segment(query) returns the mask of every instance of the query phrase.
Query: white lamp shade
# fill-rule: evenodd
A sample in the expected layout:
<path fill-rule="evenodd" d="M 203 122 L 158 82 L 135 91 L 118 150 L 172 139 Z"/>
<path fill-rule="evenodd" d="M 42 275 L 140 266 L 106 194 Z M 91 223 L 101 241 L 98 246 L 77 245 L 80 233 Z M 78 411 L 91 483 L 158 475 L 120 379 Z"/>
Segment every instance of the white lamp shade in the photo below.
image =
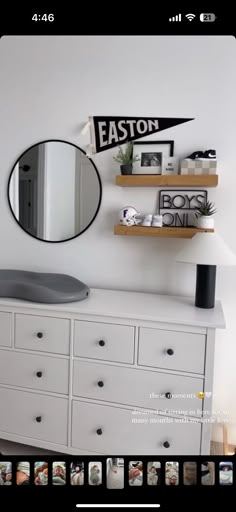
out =
<path fill-rule="evenodd" d="M 213 265 L 232 266 L 236 265 L 236 256 L 233 252 L 219 235 L 215 233 L 207 232 L 197 233 L 191 240 L 187 240 L 184 245 L 180 252 L 176 254 L 175 260 L 181 262 L 198 264 L 207 265 Z"/>

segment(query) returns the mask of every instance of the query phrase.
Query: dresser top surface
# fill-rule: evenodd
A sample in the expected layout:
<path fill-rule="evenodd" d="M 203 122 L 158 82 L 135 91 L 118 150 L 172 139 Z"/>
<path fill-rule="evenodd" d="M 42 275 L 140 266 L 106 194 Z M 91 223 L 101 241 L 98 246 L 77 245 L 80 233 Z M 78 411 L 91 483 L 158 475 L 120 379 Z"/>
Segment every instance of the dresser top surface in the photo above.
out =
<path fill-rule="evenodd" d="M 225 328 L 225 321 L 222 306 L 220 301 L 216 301 L 215 308 L 211 309 L 203 309 L 194 307 L 194 298 L 182 296 L 160 295 L 158 294 L 111 290 L 99 289 L 91 289 L 90 296 L 85 300 L 63 304 L 41 304 L 15 299 L 0 299 L 0 306 L 9 307 L 18 307 L 26 309 L 54 311 L 65 313 L 96 315 L 110 317 L 141 320 L 153 322 L 164 322 L 176 324 L 190 325 L 198 327 L 215 328 Z"/>

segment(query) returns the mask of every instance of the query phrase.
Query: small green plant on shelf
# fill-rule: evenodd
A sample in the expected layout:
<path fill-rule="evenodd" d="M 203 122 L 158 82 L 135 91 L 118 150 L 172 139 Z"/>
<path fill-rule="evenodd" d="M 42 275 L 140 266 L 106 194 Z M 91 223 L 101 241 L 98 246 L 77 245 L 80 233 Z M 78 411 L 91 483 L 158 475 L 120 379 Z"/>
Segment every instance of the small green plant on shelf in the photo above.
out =
<path fill-rule="evenodd" d="M 218 211 L 215 207 L 215 203 L 208 201 L 206 203 L 199 207 L 195 208 L 195 213 L 197 220 L 197 225 L 199 228 L 206 229 L 213 229 L 214 227 L 214 218 L 211 217 Z"/>
<path fill-rule="evenodd" d="M 213 202 L 207 201 L 205 204 L 200 207 L 197 207 L 196 210 L 196 215 L 197 217 L 204 216 L 209 216 L 213 215 L 217 211 Z"/>
<path fill-rule="evenodd" d="M 132 174 L 132 169 L 133 163 L 139 161 L 140 159 L 137 155 L 133 155 L 133 145 L 132 143 L 128 143 L 124 149 L 120 146 L 117 154 L 113 159 L 117 162 L 121 164 L 120 166 L 121 170 L 121 174 Z"/>

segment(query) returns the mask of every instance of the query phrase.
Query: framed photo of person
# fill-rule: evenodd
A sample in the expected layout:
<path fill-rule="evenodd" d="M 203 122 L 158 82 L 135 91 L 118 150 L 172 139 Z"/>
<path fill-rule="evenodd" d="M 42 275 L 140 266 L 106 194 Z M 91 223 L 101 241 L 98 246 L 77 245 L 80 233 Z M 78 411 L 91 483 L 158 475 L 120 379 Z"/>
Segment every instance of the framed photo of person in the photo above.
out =
<path fill-rule="evenodd" d="M 174 141 L 145 141 L 141 142 L 133 142 L 133 156 L 138 157 L 138 161 L 133 163 L 133 174 L 145 175 L 162 174 L 163 162 L 164 164 L 164 158 L 169 157 L 173 157 L 174 151 Z"/>

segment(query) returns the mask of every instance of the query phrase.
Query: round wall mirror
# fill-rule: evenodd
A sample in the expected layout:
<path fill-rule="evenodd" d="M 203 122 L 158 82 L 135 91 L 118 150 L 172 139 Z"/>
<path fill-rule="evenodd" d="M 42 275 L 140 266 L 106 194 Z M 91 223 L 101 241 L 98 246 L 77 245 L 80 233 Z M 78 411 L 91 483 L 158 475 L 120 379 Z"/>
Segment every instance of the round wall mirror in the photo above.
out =
<path fill-rule="evenodd" d="M 36 144 L 25 151 L 16 162 L 10 175 L 8 186 L 8 198 L 12 213 L 20 226 L 30 235 L 40 240 L 50 242 L 60 242 L 69 240 L 83 233 L 93 222 L 98 212 L 101 201 L 101 180 L 94 163 L 86 156 L 84 151 L 70 143 L 57 140 L 51 140 Z"/>

